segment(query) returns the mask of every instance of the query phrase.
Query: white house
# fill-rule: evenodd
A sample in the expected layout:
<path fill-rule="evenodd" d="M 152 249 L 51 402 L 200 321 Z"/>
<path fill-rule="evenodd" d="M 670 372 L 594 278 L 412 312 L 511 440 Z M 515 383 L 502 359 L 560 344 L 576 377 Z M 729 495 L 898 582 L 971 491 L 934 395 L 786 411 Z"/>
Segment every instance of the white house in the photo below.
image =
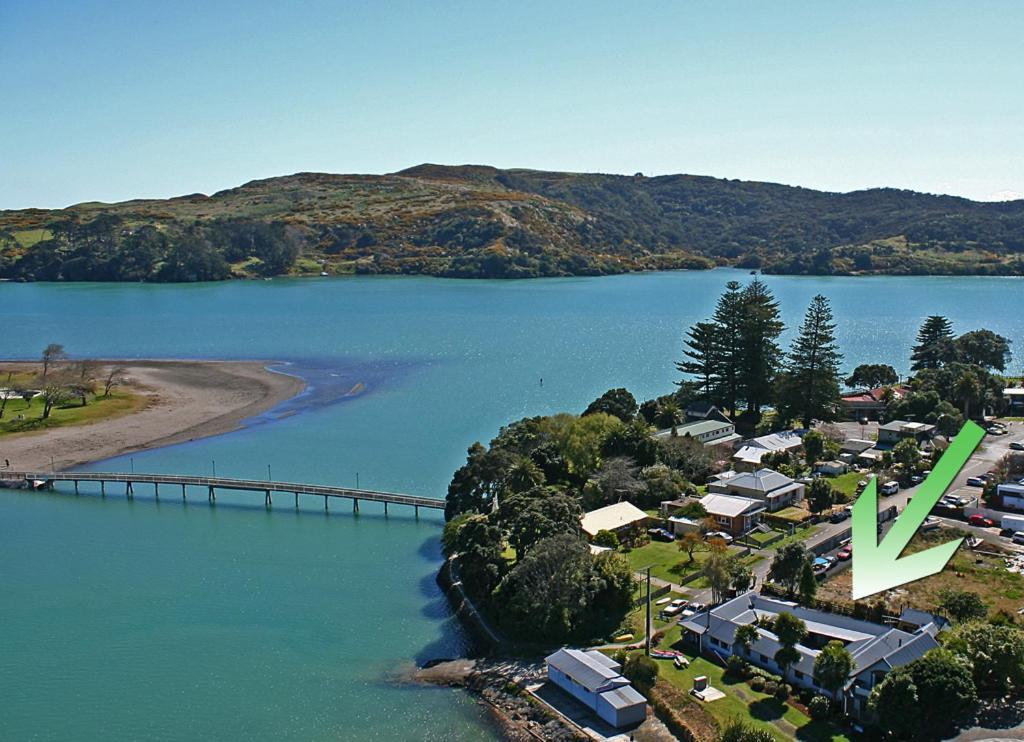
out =
<path fill-rule="evenodd" d="M 624 501 L 584 513 L 581 522 L 582 530 L 591 538 L 600 531 L 605 530 L 618 533 L 635 524 L 643 524 L 648 520 L 648 515 L 631 503 Z"/>
<path fill-rule="evenodd" d="M 797 452 L 802 446 L 802 438 L 793 431 L 786 431 L 761 436 L 744 441 L 732 458 L 736 471 L 754 471 L 760 467 L 762 457 L 767 453 L 780 451 L 791 452 Z"/>
<path fill-rule="evenodd" d="M 709 493 L 742 497 L 763 501 L 770 512 L 774 512 L 794 503 L 803 501 L 805 485 L 769 468 L 763 468 L 753 472 L 725 472 L 715 481 L 709 481 L 708 488 Z"/>
<path fill-rule="evenodd" d="M 646 718 L 646 701 L 620 673 L 621 665 L 597 650 L 580 650 L 563 648 L 546 657 L 549 680 L 594 711 L 602 719 L 616 728 L 642 723 Z"/>
<path fill-rule="evenodd" d="M 828 695 L 814 677 L 814 661 L 821 649 L 830 641 L 840 641 L 852 656 L 855 665 L 844 685 L 835 696 L 845 702 L 847 712 L 856 717 L 864 716 L 871 690 L 887 673 L 920 657 L 929 650 L 940 646 L 935 638 L 942 625 L 940 620 L 925 614 L 925 619 L 912 622 L 918 627 L 911 632 L 851 617 L 803 607 L 795 603 L 767 597 L 751 590 L 711 610 L 693 616 L 681 622 L 684 640 L 702 651 L 709 651 L 725 658 L 735 653 L 757 666 L 775 673 L 781 672 L 773 657 L 781 647 L 775 634 L 768 628 L 777 615 L 787 612 L 802 620 L 807 628 L 807 637 L 795 647 L 800 657 L 787 672 L 786 681 Z M 758 637 L 747 650 L 734 643 L 737 627 L 756 622 Z"/>
<path fill-rule="evenodd" d="M 878 427 L 878 445 L 893 445 L 906 438 L 911 438 L 920 443 L 931 438 L 935 434 L 936 426 L 924 423 L 901 420 L 895 420 Z"/>
<path fill-rule="evenodd" d="M 698 442 L 706 447 L 727 445 L 732 446 L 742 438 L 735 431 L 735 425 L 727 421 L 711 419 L 692 422 L 661 430 L 654 433 L 655 439 L 662 439 L 674 437 L 681 439 L 689 438 Z"/>

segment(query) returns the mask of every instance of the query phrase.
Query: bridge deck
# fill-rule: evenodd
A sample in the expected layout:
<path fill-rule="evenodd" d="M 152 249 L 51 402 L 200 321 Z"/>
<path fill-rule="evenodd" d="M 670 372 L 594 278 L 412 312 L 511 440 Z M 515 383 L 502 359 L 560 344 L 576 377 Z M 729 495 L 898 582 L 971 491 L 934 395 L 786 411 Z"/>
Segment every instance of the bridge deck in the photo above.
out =
<path fill-rule="evenodd" d="M 396 493 L 301 483 L 216 477 L 100 472 L 52 472 L 0 471 L 0 483 L 16 481 L 35 482 L 88 482 L 190 486 L 227 490 L 243 490 L 263 492 L 284 492 L 297 495 L 302 494 L 405 505 L 421 508 L 444 509 L 446 503 L 439 499 Z"/>

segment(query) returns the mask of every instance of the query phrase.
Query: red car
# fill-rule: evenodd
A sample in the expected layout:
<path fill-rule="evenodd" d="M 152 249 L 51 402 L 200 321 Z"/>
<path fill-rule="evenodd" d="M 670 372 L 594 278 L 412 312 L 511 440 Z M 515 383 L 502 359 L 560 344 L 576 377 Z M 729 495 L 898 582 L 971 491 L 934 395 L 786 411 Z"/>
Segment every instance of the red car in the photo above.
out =
<path fill-rule="evenodd" d="M 836 559 L 843 561 L 850 560 L 852 557 L 852 546 L 847 546 L 841 550 L 836 554 Z"/>
<path fill-rule="evenodd" d="M 974 514 L 969 517 L 968 521 L 971 525 L 981 527 L 992 527 L 996 525 L 993 520 L 980 514 Z"/>

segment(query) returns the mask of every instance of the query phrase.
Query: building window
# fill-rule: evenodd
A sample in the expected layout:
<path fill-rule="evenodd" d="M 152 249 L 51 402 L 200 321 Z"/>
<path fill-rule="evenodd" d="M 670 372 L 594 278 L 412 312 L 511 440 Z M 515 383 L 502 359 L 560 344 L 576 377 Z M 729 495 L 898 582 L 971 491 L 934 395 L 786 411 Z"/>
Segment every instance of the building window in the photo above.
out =
<path fill-rule="evenodd" d="M 769 660 L 767 656 L 760 654 L 760 659 L 762 663 L 766 663 L 767 664 Z"/>
<path fill-rule="evenodd" d="M 800 671 L 794 671 L 794 674 L 797 679 L 801 679 L 801 681 L 804 677 L 804 674 Z"/>

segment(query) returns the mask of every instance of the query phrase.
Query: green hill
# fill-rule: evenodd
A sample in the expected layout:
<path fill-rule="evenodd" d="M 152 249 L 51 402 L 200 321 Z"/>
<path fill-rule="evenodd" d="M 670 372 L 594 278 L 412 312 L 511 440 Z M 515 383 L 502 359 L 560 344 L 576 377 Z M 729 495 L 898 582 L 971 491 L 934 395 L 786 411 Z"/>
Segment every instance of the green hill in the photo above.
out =
<path fill-rule="evenodd" d="M 257 181 L 208 196 L 198 194 L 163 200 L 136 200 L 113 204 L 90 202 L 59 210 L 0 211 L 0 277 L 29 280 L 212 280 L 238 276 L 314 273 L 406 273 L 461 277 L 519 277 L 604 274 L 643 270 L 734 265 L 781 273 L 932 273 L 1024 275 L 1024 201 L 990 203 L 890 189 L 876 189 L 840 194 L 774 184 L 682 175 L 650 177 L 422 165 L 387 176 L 303 173 Z"/>

